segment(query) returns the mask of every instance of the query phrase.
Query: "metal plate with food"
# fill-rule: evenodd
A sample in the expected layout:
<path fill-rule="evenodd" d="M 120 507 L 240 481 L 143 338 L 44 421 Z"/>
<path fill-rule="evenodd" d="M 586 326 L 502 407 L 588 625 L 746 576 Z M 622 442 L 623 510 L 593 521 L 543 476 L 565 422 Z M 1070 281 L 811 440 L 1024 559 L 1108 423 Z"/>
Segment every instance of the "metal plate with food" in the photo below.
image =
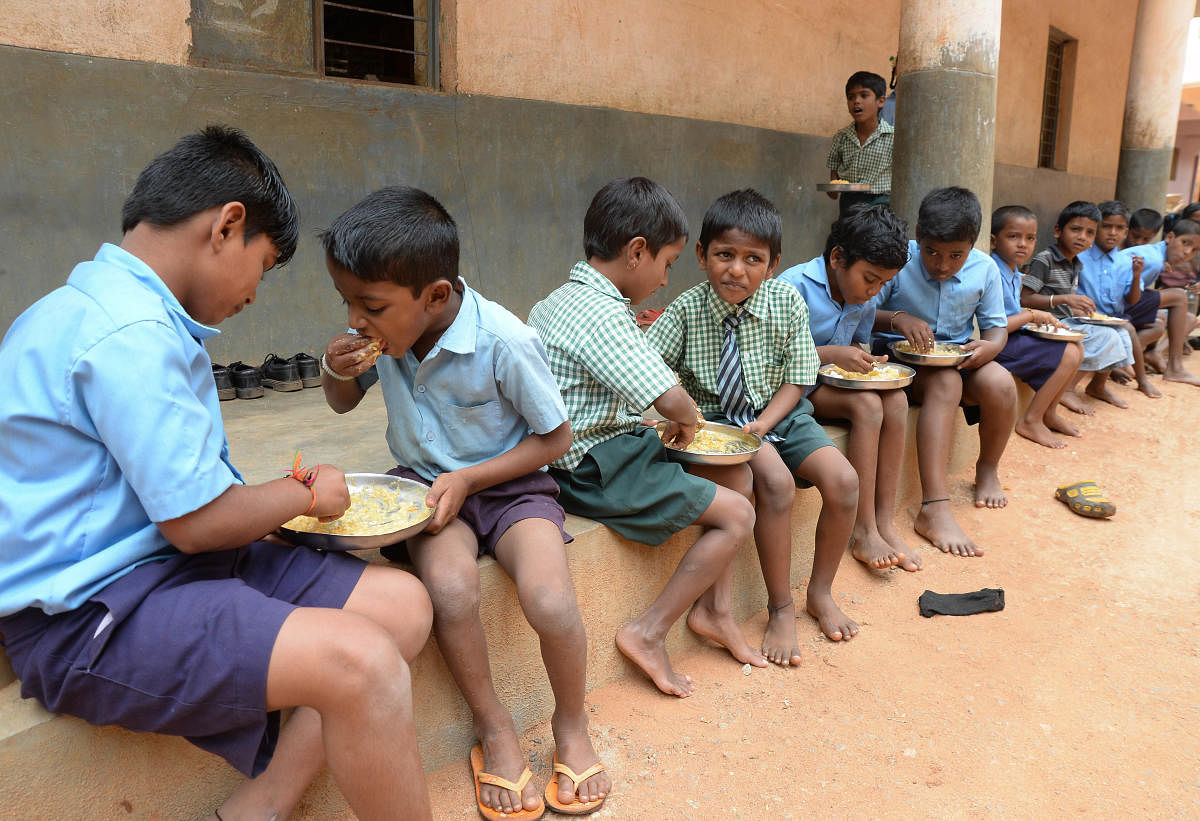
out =
<path fill-rule="evenodd" d="M 935 342 L 930 350 L 923 352 L 919 352 L 906 340 L 891 341 L 888 346 L 896 358 L 910 364 L 940 366 L 954 366 L 969 359 L 972 355 L 972 351 L 964 351 L 960 345 L 953 343 Z"/>
<path fill-rule="evenodd" d="M 1026 324 L 1021 328 L 1028 333 L 1041 338 L 1065 342 L 1084 340 L 1086 333 L 1052 325 L 1044 325 Z"/>
<path fill-rule="evenodd" d="M 762 443 L 761 438 L 731 425 L 712 422 L 706 422 L 703 428 L 698 430 L 694 439 L 687 449 L 680 449 L 664 443 L 668 457 L 677 461 L 696 464 L 721 465 L 730 465 L 746 462 L 758 451 Z M 667 426 L 667 422 L 661 422 L 656 428 L 661 438 Z"/>
<path fill-rule="evenodd" d="M 289 541 L 318 549 L 337 551 L 378 548 L 394 544 L 419 533 L 427 526 L 433 510 L 424 504 L 430 487 L 410 479 L 383 474 L 357 473 L 345 475 L 352 503 L 342 517 L 329 523 L 307 516 L 294 517 L 279 528 L 280 534 Z"/>
<path fill-rule="evenodd" d="M 832 181 L 816 184 L 817 191 L 828 192 L 869 192 L 871 187 L 869 183 L 857 183 L 844 180 L 830 180 Z"/>
<path fill-rule="evenodd" d="M 911 383 L 915 375 L 915 369 L 906 365 L 891 362 L 881 363 L 877 362 L 871 371 L 864 373 L 846 370 L 832 363 L 826 364 L 819 369 L 818 374 L 820 381 L 840 388 L 864 390 L 888 390 L 902 388 Z"/>
<path fill-rule="evenodd" d="M 1125 321 L 1124 319 L 1096 312 L 1089 315 L 1073 317 L 1077 320 L 1085 323 L 1109 326 L 1113 326 L 1122 325 Z"/>

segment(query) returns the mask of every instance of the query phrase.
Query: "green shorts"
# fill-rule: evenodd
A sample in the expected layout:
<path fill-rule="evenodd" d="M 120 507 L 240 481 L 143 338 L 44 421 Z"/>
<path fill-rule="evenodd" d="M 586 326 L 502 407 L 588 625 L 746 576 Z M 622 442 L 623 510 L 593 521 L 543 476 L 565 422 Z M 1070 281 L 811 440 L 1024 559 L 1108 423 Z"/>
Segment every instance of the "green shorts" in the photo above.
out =
<path fill-rule="evenodd" d="M 822 426 L 813 416 L 813 407 L 808 398 L 802 398 L 791 412 L 772 429 L 772 433 L 782 437 L 784 441 L 772 443 L 793 475 L 797 487 L 802 488 L 812 487 L 811 483 L 795 475 L 795 471 L 806 458 L 820 448 L 834 445 Z M 719 413 L 705 415 L 711 421 L 732 425 L 731 420 Z"/>
<path fill-rule="evenodd" d="M 628 539 L 650 545 L 659 545 L 684 528 L 694 523 L 712 502 L 716 494 L 716 485 L 710 481 L 687 473 L 679 463 L 668 461 L 656 430 L 650 427 L 641 427 L 633 432 L 619 435 L 591 448 L 574 470 L 549 469 L 549 474 L 559 483 L 560 491 L 558 501 L 567 512 L 601 522 Z"/>

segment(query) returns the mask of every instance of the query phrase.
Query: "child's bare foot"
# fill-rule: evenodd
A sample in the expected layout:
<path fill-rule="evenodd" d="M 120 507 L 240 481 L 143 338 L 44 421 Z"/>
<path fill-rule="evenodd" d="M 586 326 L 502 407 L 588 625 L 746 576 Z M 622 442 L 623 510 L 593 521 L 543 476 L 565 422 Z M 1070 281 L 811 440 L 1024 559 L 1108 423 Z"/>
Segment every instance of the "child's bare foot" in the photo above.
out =
<path fill-rule="evenodd" d="M 1110 379 L 1117 384 L 1124 385 L 1131 383 L 1135 377 L 1124 369 L 1122 368 L 1116 368 L 1111 371 L 1110 375 Z"/>
<path fill-rule="evenodd" d="M 1167 371 L 1167 367 L 1161 355 L 1157 350 L 1145 351 L 1144 358 L 1144 363 L 1147 369 L 1153 370 L 1153 372 L 1163 374 Z"/>
<path fill-rule="evenodd" d="M 799 665 L 802 660 L 797 638 L 794 600 L 790 599 L 786 603 L 776 606 L 768 605 L 768 623 L 763 637 L 762 654 L 768 661 L 783 666 Z"/>
<path fill-rule="evenodd" d="M 936 547 L 944 552 L 960 556 L 981 556 L 985 551 L 969 539 L 953 517 L 948 499 L 924 501 L 914 523 L 914 530 Z"/>
<path fill-rule="evenodd" d="M 1054 435 L 1048 427 L 1042 422 L 1030 423 L 1023 419 L 1015 425 L 1015 432 L 1029 440 L 1049 448 L 1057 449 L 1066 448 L 1066 443 Z"/>
<path fill-rule="evenodd" d="M 975 507 L 996 509 L 1006 507 L 1009 500 L 1004 492 L 995 466 L 989 465 L 977 464 L 975 482 Z"/>
<path fill-rule="evenodd" d="M 685 674 L 676 673 L 671 667 L 668 655 L 661 640 L 656 642 L 647 640 L 635 626 L 631 624 L 619 629 L 615 639 L 618 649 L 632 662 L 644 671 L 662 692 L 684 698 L 693 694 L 693 687 L 691 678 Z"/>
<path fill-rule="evenodd" d="M 1081 437 L 1082 433 L 1077 427 L 1069 423 L 1063 419 L 1051 408 L 1043 415 L 1043 422 L 1048 429 L 1068 436 L 1077 437 Z"/>
<path fill-rule="evenodd" d="M 851 551 L 854 558 L 871 568 L 882 570 L 899 564 L 905 557 L 904 552 L 897 552 L 893 546 L 877 531 L 854 534 L 851 539 Z"/>
<path fill-rule="evenodd" d="M 1085 391 L 1089 396 L 1109 403 L 1119 408 L 1127 408 L 1128 404 L 1114 395 L 1106 385 L 1099 387 L 1094 387 L 1089 384 Z"/>
<path fill-rule="evenodd" d="M 555 740 L 557 760 L 576 773 L 583 773 L 600 760 L 588 736 L 586 715 L 572 721 L 560 721 L 556 718 L 552 719 L 552 729 Z M 601 771 L 582 781 L 575 793 L 570 778 L 560 776 L 558 783 L 558 800 L 564 804 L 571 804 L 576 800 L 587 803 L 600 800 L 612 790 L 612 780 L 606 771 Z"/>
<path fill-rule="evenodd" d="M 1163 378 L 1169 381 L 1180 382 L 1195 385 L 1200 385 L 1200 378 L 1180 366 L 1175 368 L 1169 367 L 1163 371 Z"/>
<path fill-rule="evenodd" d="M 1073 391 L 1066 391 L 1060 399 L 1060 403 L 1069 410 L 1082 415 L 1091 416 L 1095 413 L 1094 409 Z"/>
<path fill-rule="evenodd" d="M 476 733 L 484 752 L 484 771 L 513 782 L 518 781 L 527 765 L 510 718 L 510 726 L 489 729 L 476 725 Z M 541 802 L 536 785 L 530 779 L 519 796 L 514 792 L 498 786 L 484 783 L 480 783 L 480 801 L 486 806 L 503 813 L 510 814 L 519 810 L 536 810 Z"/>
<path fill-rule="evenodd" d="M 768 662 L 762 653 L 753 649 L 746 639 L 740 627 L 730 613 L 715 613 L 702 605 L 698 604 L 693 606 L 687 617 L 687 625 L 692 631 L 725 647 L 737 661 L 759 667 L 766 667 Z"/>
<path fill-rule="evenodd" d="M 810 587 L 806 599 L 806 609 L 809 615 L 817 620 L 822 631 L 830 640 L 837 641 L 848 640 L 856 635 L 860 630 L 859 625 L 847 616 L 835 603 L 831 594 L 815 592 Z"/>
<path fill-rule="evenodd" d="M 909 545 L 892 526 L 889 519 L 880 516 L 878 527 L 880 534 L 892 547 L 895 552 L 903 558 L 897 565 L 906 571 L 913 572 L 923 569 L 922 561 L 917 550 Z"/>
<path fill-rule="evenodd" d="M 1149 398 L 1161 398 L 1162 394 L 1152 383 L 1149 378 L 1144 376 L 1137 380 L 1138 389 Z"/>

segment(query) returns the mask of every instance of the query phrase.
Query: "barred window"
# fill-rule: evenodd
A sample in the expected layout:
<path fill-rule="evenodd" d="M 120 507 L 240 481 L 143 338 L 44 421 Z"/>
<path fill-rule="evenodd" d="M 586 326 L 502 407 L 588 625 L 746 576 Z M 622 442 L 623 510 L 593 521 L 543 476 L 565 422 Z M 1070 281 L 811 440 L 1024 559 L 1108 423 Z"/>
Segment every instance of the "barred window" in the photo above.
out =
<path fill-rule="evenodd" d="M 1076 41 L 1057 29 L 1051 28 L 1048 42 L 1043 97 L 1043 106 L 1039 139 L 1038 167 L 1066 170 L 1067 140 L 1069 134 L 1070 106 L 1073 84 Z"/>
<path fill-rule="evenodd" d="M 325 76 L 393 83 L 438 87 L 437 0 L 351 0 L 344 2 L 323 0 L 319 3 L 321 71 Z"/>

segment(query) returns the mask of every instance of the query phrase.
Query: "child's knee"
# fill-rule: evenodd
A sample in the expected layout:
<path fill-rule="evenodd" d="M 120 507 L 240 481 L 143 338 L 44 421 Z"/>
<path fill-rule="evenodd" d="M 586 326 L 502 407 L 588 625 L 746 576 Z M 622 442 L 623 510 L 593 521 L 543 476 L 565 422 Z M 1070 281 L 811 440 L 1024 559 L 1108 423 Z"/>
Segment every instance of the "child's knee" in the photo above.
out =
<path fill-rule="evenodd" d="M 829 505 L 854 511 L 857 505 L 859 489 L 859 481 L 857 473 L 853 467 L 846 459 L 842 458 L 829 466 L 819 486 L 821 492 L 823 505 Z"/>
<path fill-rule="evenodd" d="M 1082 344 L 1077 342 L 1070 342 L 1065 347 L 1062 361 L 1070 367 L 1077 368 L 1083 359 L 1084 351 Z"/>
<path fill-rule="evenodd" d="M 754 477 L 754 495 L 756 508 L 763 507 L 773 512 L 778 512 L 791 509 L 796 490 L 794 478 L 790 472 L 785 469 L 779 471 L 761 472 Z"/>
<path fill-rule="evenodd" d="M 480 587 L 478 573 L 461 573 L 435 570 L 427 574 L 423 581 L 431 599 L 436 620 L 455 622 L 468 618 L 477 617 L 480 599 Z"/>
<path fill-rule="evenodd" d="M 861 426 L 872 429 L 878 429 L 882 424 L 885 413 L 884 403 L 877 393 L 869 391 L 863 391 L 849 406 L 849 419 L 852 428 Z"/>
<path fill-rule="evenodd" d="M 539 635 L 560 636 L 575 634 L 583 634 L 583 625 L 573 588 L 569 585 L 554 583 L 539 583 L 518 592 L 522 609 L 530 625 Z"/>

